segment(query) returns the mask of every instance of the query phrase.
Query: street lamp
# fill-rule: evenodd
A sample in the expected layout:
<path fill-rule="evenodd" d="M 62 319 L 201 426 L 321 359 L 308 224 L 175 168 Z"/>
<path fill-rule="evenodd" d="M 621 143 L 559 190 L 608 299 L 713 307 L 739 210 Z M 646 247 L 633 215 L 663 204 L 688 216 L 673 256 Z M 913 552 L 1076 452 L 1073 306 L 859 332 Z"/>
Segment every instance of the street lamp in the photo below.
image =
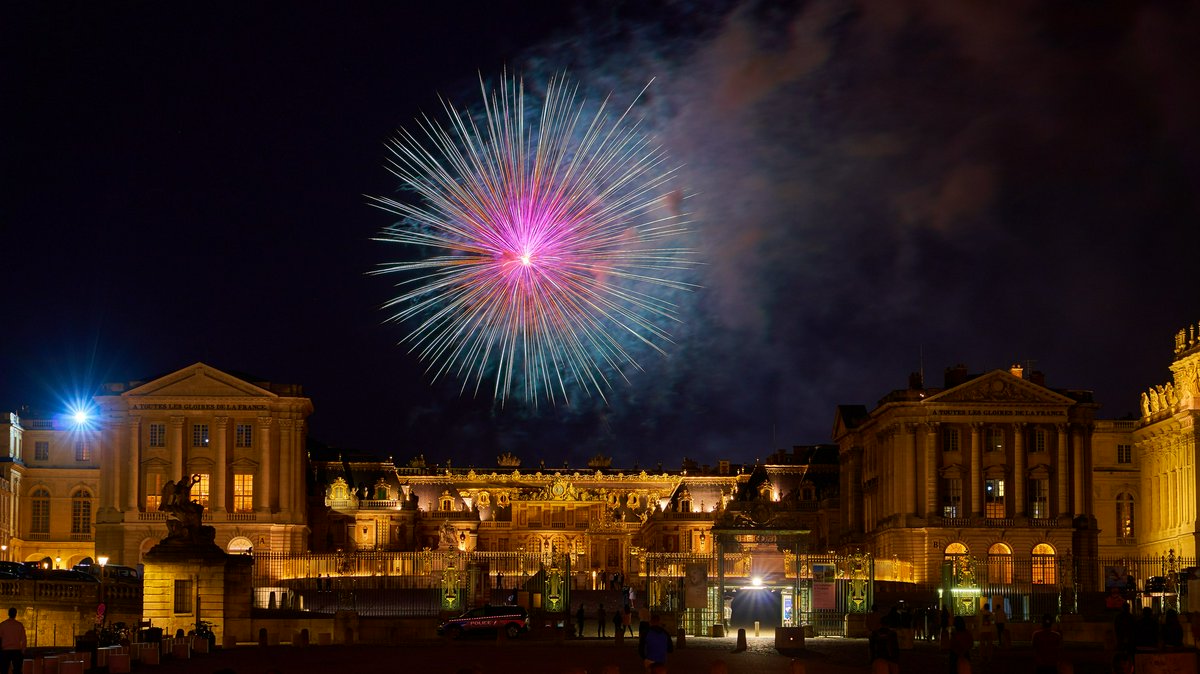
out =
<path fill-rule="evenodd" d="M 101 568 L 99 595 L 99 602 L 103 605 L 106 599 L 105 593 L 106 573 L 106 565 L 110 559 L 106 556 L 102 555 L 97 557 L 97 560 Z"/>

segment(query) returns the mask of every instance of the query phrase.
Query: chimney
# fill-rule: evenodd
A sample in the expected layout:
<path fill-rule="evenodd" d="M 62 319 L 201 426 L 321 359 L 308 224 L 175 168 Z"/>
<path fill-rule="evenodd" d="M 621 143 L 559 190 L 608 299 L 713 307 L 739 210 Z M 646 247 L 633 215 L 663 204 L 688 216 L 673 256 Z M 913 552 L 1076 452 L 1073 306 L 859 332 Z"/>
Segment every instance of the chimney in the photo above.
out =
<path fill-rule="evenodd" d="M 1010 374 L 1018 378 L 1023 378 L 1024 368 L 1019 364 L 1014 364 L 1010 366 Z"/>
<path fill-rule="evenodd" d="M 965 383 L 968 379 L 968 373 L 967 366 L 963 364 L 958 364 L 954 366 L 946 368 L 944 375 L 944 387 L 948 389 Z"/>

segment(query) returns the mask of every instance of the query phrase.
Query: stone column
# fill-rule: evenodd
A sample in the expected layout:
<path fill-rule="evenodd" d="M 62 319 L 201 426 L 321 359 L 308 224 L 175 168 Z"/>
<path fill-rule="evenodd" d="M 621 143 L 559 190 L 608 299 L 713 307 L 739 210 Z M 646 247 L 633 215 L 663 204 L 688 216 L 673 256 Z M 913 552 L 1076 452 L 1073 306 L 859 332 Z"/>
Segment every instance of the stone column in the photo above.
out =
<path fill-rule="evenodd" d="M 270 432 L 272 417 L 259 417 L 258 422 L 260 437 L 258 476 L 257 484 L 255 486 L 259 512 L 271 513 L 271 491 L 273 487 L 272 472 Z"/>
<path fill-rule="evenodd" d="M 1061 516 L 1067 514 L 1069 510 L 1069 497 L 1068 476 L 1070 472 L 1068 465 L 1068 439 L 1065 424 L 1056 424 L 1056 463 L 1055 468 L 1057 507 L 1057 515 Z"/>
<path fill-rule="evenodd" d="M 848 490 L 849 502 L 847 510 L 849 521 L 847 531 L 855 533 L 864 531 L 863 495 L 862 488 L 863 479 L 862 458 L 863 451 L 861 447 L 853 447 L 849 453 L 849 479 Z"/>
<path fill-rule="evenodd" d="M 925 467 L 924 471 L 925 489 L 925 510 L 927 518 L 940 514 L 938 496 L 939 484 L 937 468 L 938 468 L 936 441 L 938 429 L 938 423 L 924 423 L 924 447 Z"/>
<path fill-rule="evenodd" d="M 1014 431 L 1013 488 L 1008 492 L 1013 494 L 1014 507 L 1012 511 L 1017 518 L 1026 515 L 1025 491 L 1026 473 L 1026 458 L 1025 435 L 1029 425 L 1022 423 L 1015 423 Z"/>
<path fill-rule="evenodd" d="M 291 518 L 293 485 L 291 483 L 291 477 L 294 461 L 292 456 L 294 420 L 282 418 L 278 420 L 280 427 L 280 449 L 278 470 L 279 474 L 279 508 L 289 518 Z"/>
<path fill-rule="evenodd" d="M 185 467 L 184 462 L 184 436 L 183 429 L 185 417 L 172 416 L 169 420 L 168 446 L 172 457 L 171 478 L 177 482 L 182 481 Z"/>
<path fill-rule="evenodd" d="M 971 513 L 974 518 L 982 517 L 984 513 L 983 500 L 982 451 L 981 424 L 973 422 L 970 426 L 971 462 L 970 466 L 971 498 Z"/>
<path fill-rule="evenodd" d="M 1071 437 L 1073 448 L 1073 460 L 1072 464 L 1073 486 L 1073 514 L 1078 515 L 1086 512 L 1084 502 L 1084 476 L 1085 464 L 1083 456 L 1083 430 L 1077 426 L 1071 430 Z"/>
<path fill-rule="evenodd" d="M 129 424 L 130 428 L 126 469 L 128 475 L 127 488 L 125 492 L 125 510 L 131 512 L 138 512 L 139 506 L 141 418 L 131 416 Z"/>
<path fill-rule="evenodd" d="M 98 502 L 101 510 L 116 509 L 118 504 L 119 462 L 121 442 L 126 426 L 125 420 L 119 417 L 105 418 L 103 432 L 96 434 L 96 462 L 100 469 L 100 473 Z M 85 433 L 85 441 L 92 442 Z"/>
<path fill-rule="evenodd" d="M 210 499 L 210 510 L 214 513 L 227 511 L 227 474 L 228 458 L 227 453 L 228 439 L 229 417 L 220 416 L 214 418 L 214 438 L 216 457 L 212 480 Z"/>
<path fill-rule="evenodd" d="M 292 471 L 293 496 L 292 505 L 293 519 L 297 522 L 302 523 L 306 522 L 306 482 L 305 478 L 306 458 L 306 445 L 304 441 L 305 429 L 305 420 L 297 420 L 294 425 L 292 446 L 293 448 L 291 465 Z"/>

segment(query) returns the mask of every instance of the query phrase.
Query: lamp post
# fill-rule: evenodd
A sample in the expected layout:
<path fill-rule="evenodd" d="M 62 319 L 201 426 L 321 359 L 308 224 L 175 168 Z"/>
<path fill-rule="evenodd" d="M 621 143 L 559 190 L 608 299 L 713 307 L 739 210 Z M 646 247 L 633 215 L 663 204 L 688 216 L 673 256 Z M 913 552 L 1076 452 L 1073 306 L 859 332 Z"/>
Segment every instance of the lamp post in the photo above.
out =
<path fill-rule="evenodd" d="M 103 612 L 101 625 L 106 622 L 107 616 L 107 608 L 105 604 L 106 598 L 106 565 L 109 560 L 108 556 L 100 555 L 97 560 L 101 568 L 99 594 L 99 598 L 100 610 Z"/>

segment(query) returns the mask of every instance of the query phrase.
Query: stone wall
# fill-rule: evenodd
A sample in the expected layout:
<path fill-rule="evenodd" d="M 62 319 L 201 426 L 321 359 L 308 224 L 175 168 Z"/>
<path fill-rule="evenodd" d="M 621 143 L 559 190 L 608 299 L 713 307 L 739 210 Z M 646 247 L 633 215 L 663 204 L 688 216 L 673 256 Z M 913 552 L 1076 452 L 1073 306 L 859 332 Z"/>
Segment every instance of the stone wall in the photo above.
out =
<path fill-rule="evenodd" d="M 186 633 L 194 630 L 198 621 L 210 622 L 218 644 L 222 643 L 225 632 L 230 632 L 239 638 L 250 633 L 250 603 L 252 592 L 252 559 L 243 555 L 228 555 L 216 548 L 159 545 L 145 556 L 143 616 L 155 626 L 163 628 L 165 634 L 172 634 L 181 629 Z M 177 590 L 185 594 L 177 598 Z"/>

